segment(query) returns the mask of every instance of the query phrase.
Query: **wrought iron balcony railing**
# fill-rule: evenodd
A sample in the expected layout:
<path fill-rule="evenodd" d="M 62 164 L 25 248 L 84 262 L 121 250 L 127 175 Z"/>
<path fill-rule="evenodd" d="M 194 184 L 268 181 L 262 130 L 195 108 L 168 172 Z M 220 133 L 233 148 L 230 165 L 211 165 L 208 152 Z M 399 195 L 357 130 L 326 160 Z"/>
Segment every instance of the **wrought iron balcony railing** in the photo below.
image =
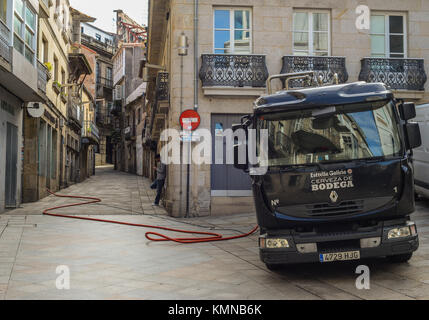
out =
<path fill-rule="evenodd" d="M 246 87 L 265 87 L 269 75 L 266 63 L 265 55 L 235 55 L 213 54 L 202 54 L 202 65 L 200 71 L 200 77 L 204 87 L 217 86 Z"/>
<path fill-rule="evenodd" d="M 92 121 L 86 121 L 88 120 L 84 121 L 82 131 L 82 138 L 86 138 L 96 142 L 98 143 L 99 139 L 99 130 L 95 123 Z"/>
<path fill-rule="evenodd" d="M 114 55 L 116 51 L 115 47 L 111 44 L 100 41 L 92 37 L 85 34 L 82 34 L 82 39 L 81 39 L 83 44 L 93 48 L 96 50 L 98 49 L 103 51 L 112 55 Z"/>
<path fill-rule="evenodd" d="M 282 57 L 283 65 L 281 73 L 292 73 L 297 72 L 312 71 L 316 72 L 317 77 L 321 78 L 324 84 L 333 83 L 334 81 L 334 75 L 337 74 L 338 76 L 339 83 L 345 83 L 348 79 L 348 74 L 346 68 L 346 62 L 344 57 L 320 56 L 297 56 L 290 55 Z M 291 81 L 291 87 L 300 87 L 305 86 L 302 80 Z"/>
<path fill-rule="evenodd" d="M 80 111 L 80 109 L 77 105 L 72 102 L 69 101 L 67 109 L 67 112 L 69 119 L 73 120 L 73 122 L 79 124 L 77 125 L 82 126 L 83 120 L 83 115 Z"/>
<path fill-rule="evenodd" d="M 392 89 L 400 89 L 407 90 L 424 91 L 427 78 L 424 67 L 424 59 L 385 58 L 365 58 L 360 61 L 362 65 L 359 80 L 370 82 L 380 82 L 384 83 Z"/>
<path fill-rule="evenodd" d="M 47 83 L 49 79 L 49 72 L 47 68 L 44 64 L 39 61 L 37 61 L 38 79 L 38 83 L 37 81 L 38 87 L 38 89 L 42 91 L 42 92 L 46 94 L 46 91 Z"/>
<path fill-rule="evenodd" d="M 157 77 L 156 88 L 157 95 L 157 99 L 159 102 L 164 101 L 168 101 L 169 99 L 169 73 L 167 72 L 159 72 Z"/>
<path fill-rule="evenodd" d="M 124 131 L 125 139 L 128 140 L 132 140 L 136 135 L 136 130 L 135 126 L 129 126 L 124 129 Z"/>
<path fill-rule="evenodd" d="M 100 86 L 111 89 L 113 88 L 113 79 L 106 78 L 102 77 L 97 77 L 97 82 L 96 80 L 97 86 L 101 87 Z"/>
<path fill-rule="evenodd" d="M 13 62 L 12 61 L 11 48 L 9 42 L 10 32 L 8 28 L 0 21 L 0 57 L 1 57 L 9 63 Z"/>
<path fill-rule="evenodd" d="M 122 110 L 122 102 L 120 101 L 115 101 L 112 107 L 110 112 L 113 116 L 117 116 L 121 114 Z"/>

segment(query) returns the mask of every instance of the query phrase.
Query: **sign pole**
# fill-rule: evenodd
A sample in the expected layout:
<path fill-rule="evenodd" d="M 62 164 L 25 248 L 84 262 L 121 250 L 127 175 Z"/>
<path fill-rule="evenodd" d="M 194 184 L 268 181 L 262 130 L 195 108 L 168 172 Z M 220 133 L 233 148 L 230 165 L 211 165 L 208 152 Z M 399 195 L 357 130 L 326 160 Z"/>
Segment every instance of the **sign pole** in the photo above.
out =
<path fill-rule="evenodd" d="M 181 114 L 180 119 L 180 125 L 184 131 L 184 135 L 183 142 L 187 140 L 188 146 L 187 179 L 187 185 L 186 190 L 187 188 L 186 207 L 186 218 L 190 218 L 190 175 L 191 171 L 192 151 L 193 131 L 199 127 L 201 122 L 201 118 L 197 111 L 193 110 L 186 110 Z"/>

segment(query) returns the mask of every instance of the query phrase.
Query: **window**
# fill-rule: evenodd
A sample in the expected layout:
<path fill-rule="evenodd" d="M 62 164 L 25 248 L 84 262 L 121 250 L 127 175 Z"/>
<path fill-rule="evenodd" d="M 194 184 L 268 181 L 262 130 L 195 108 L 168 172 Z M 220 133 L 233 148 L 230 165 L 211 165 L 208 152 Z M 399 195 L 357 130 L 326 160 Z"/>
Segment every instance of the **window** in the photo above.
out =
<path fill-rule="evenodd" d="M 42 58 L 44 63 L 47 63 L 49 60 L 48 56 L 49 50 L 48 42 L 44 36 L 42 38 L 41 58 Z"/>
<path fill-rule="evenodd" d="M 96 62 L 96 75 L 95 73 L 96 79 L 100 79 L 101 78 L 100 69 L 100 63 L 98 62 Z"/>
<path fill-rule="evenodd" d="M 6 20 L 7 14 L 7 1 L 9 0 L 0 0 L 0 21 L 1 21 L 5 24 L 7 24 Z"/>
<path fill-rule="evenodd" d="M 251 11 L 248 9 L 215 9 L 214 14 L 214 52 L 217 54 L 249 54 L 252 52 Z"/>
<path fill-rule="evenodd" d="M 64 69 L 62 67 L 61 70 L 61 82 L 64 86 L 66 83 L 66 73 Z"/>
<path fill-rule="evenodd" d="M 301 55 L 305 56 L 309 55 L 322 56 L 330 56 L 330 16 L 329 12 L 325 12 L 299 11 L 295 11 L 293 15 L 293 51 L 294 55 Z"/>
<path fill-rule="evenodd" d="M 54 54 L 54 82 L 58 82 L 59 68 L 59 64 L 58 59 Z"/>
<path fill-rule="evenodd" d="M 406 45 L 406 27 L 405 16 L 400 14 L 394 14 L 394 15 L 379 13 L 374 13 L 371 17 L 371 53 L 373 57 L 400 58 L 406 58 L 407 54 Z"/>
<path fill-rule="evenodd" d="M 20 0 L 14 0 L 15 5 L 14 16 L 14 48 L 18 51 L 25 56 L 28 61 L 33 64 L 35 63 L 36 33 L 36 25 L 37 17 L 35 12 L 31 9 L 26 1 Z"/>
<path fill-rule="evenodd" d="M 113 71 L 112 73 L 112 68 L 108 67 L 106 70 L 106 76 L 107 80 L 111 81 L 112 79 Z"/>
<path fill-rule="evenodd" d="M 96 40 L 101 41 L 101 35 L 100 34 L 96 34 L 95 36 Z"/>

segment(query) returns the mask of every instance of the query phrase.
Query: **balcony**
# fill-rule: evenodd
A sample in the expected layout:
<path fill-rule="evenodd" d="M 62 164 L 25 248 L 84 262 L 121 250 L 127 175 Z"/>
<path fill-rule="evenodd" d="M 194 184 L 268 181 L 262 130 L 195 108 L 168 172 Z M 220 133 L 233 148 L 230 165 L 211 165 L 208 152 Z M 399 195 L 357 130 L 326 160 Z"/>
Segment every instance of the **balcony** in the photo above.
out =
<path fill-rule="evenodd" d="M 99 138 L 100 140 L 99 134 L 99 130 L 95 123 L 92 121 L 85 121 L 83 122 L 82 133 L 82 144 L 91 144 L 95 145 L 99 144 Z"/>
<path fill-rule="evenodd" d="M 111 99 L 113 86 L 113 80 L 111 79 L 101 77 L 97 77 L 96 82 L 97 86 L 97 98 L 104 98 Z"/>
<path fill-rule="evenodd" d="M 0 20 L 0 58 L 3 58 L 8 64 L 12 64 L 12 57 L 11 48 L 9 44 L 10 31 L 9 30 Z"/>
<path fill-rule="evenodd" d="M 111 109 L 110 113 L 114 116 L 119 116 L 121 114 L 122 110 L 122 102 L 120 101 L 115 101 L 114 104 Z"/>
<path fill-rule="evenodd" d="M 136 136 L 136 132 L 135 127 L 129 126 L 130 127 L 126 127 L 124 130 L 125 139 L 129 141 L 130 140 L 135 140 Z"/>
<path fill-rule="evenodd" d="M 235 55 L 213 54 L 202 54 L 202 64 L 199 75 L 206 95 L 215 94 L 213 95 L 222 94 L 222 90 L 215 90 L 220 87 L 225 89 L 229 88 L 234 89 L 240 88 L 242 90 L 230 90 L 230 93 L 244 95 L 257 95 L 264 91 L 269 74 L 266 64 L 266 59 L 265 55 Z"/>
<path fill-rule="evenodd" d="M 99 125 L 104 125 L 105 123 L 105 111 L 103 110 L 97 110 L 96 115 L 96 123 Z"/>
<path fill-rule="evenodd" d="M 69 101 L 67 109 L 67 113 L 69 122 L 69 124 L 73 126 L 75 129 L 80 130 L 82 127 L 83 119 L 81 111 L 80 113 L 80 108 L 74 103 Z"/>
<path fill-rule="evenodd" d="M 112 56 L 116 53 L 116 50 L 114 46 L 103 42 L 96 39 L 90 36 L 83 34 L 82 35 L 82 44 L 83 44 L 97 51 L 100 50 Z"/>
<path fill-rule="evenodd" d="M 169 99 L 169 76 L 168 72 L 159 72 L 157 78 L 156 88 L 157 96 L 158 101 L 168 101 Z"/>
<path fill-rule="evenodd" d="M 423 59 L 384 58 L 365 58 L 361 60 L 362 67 L 359 77 L 359 81 L 374 82 L 380 82 L 384 83 L 393 90 L 399 90 L 418 91 L 422 94 L 425 89 L 425 84 L 427 80 L 427 76 L 425 72 Z"/>
<path fill-rule="evenodd" d="M 113 80 L 111 79 L 100 77 L 98 77 L 97 80 L 97 86 L 104 87 L 104 88 L 113 89 Z"/>
<path fill-rule="evenodd" d="M 156 87 L 156 91 L 157 109 L 157 113 L 168 113 L 169 107 L 170 107 L 169 100 L 170 95 L 169 90 L 169 73 L 167 72 L 159 72 L 157 76 Z"/>
<path fill-rule="evenodd" d="M 345 83 L 348 79 L 348 74 L 346 68 L 346 62 L 344 57 L 320 56 L 297 56 L 290 55 L 282 57 L 283 65 L 281 72 L 282 74 L 289 73 L 312 71 L 316 72 L 317 77 L 322 79 L 322 83 L 327 84 L 334 83 L 334 75 L 337 74 L 338 76 L 339 83 Z M 290 87 L 303 87 L 304 85 L 302 80 L 290 81 Z"/>
<path fill-rule="evenodd" d="M 50 78 L 50 74 L 47 68 L 44 64 L 39 61 L 37 61 L 38 77 L 38 83 L 37 81 L 38 88 L 43 94 L 47 94 L 46 93 L 47 82 L 48 82 Z"/>

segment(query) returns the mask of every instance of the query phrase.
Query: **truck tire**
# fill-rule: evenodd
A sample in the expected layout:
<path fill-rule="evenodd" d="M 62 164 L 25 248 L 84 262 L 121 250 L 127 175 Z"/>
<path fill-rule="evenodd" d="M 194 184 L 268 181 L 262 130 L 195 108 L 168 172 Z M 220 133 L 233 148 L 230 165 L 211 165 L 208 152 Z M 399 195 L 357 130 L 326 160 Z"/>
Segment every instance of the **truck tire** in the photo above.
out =
<path fill-rule="evenodd" d="M 413 254 L 414 253 L 406 253 L 408 254 L 404 254 L 391 256 L 388 257 L 388 260 L 393 263 L 405 263 L 409 261 L 412 258 Z"/>
<path fill-rule="evenodd" d="M 266 264 L 267 269 L 271 271 L 277 271 L 281 269 L 282 269 L 283 265 L 279 264 Z"/>

